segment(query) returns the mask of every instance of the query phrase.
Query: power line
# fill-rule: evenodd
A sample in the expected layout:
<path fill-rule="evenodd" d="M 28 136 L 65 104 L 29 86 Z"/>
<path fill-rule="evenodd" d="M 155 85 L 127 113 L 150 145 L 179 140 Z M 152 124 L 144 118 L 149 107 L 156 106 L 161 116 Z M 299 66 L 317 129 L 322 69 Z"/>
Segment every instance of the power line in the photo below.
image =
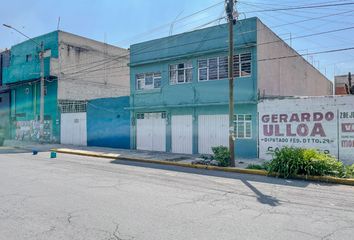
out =
<path fill-rule="evenodd" d="M 128 54 L 115 57 L 117 58 L 101 61 L 103 60 L 101 60 L 97 62 L 102 62 L 94 66 L 83 69 L 80 70 L 73 73 L 65 74 L 68 75 L 72 75 L 89 73 L 90 71 L 88 71 L 88 70 L 99 67 L 108 63 L 111 62 L 119 60 L 121 58 L 129 56 L 138 55 L 145 52 L 140 52 L 142 51 L 150 48 L 155 46 L 154 43 L 151 43 L 150 46 L 145 47 L 137 50 L 135 53 L 136 54 Z M 168 38 L 168 41 L 171 41 L 182 36 L 181 34 L 177 34 L 179 35 L 175 35 Z M 98 71 L 99 71 L 103 69 L 101 68 L 99 69 L 95 69 L 91 71 Z M 204 24 L 203 23 L 203 25 L 196 27 L 199 28 L 204 26 Z M 116 68 L 121 68 L 126 66 L 121 66 L 123 67 L 118 67 Z M 215 20 L 213 21 L 219 20 L 219 18 Z"/>
<path fill-rule="evenodd" d="M 354 5 L 354 3 L 352 2 L 348 3 L 344 3 L 328 4 L 316 5 L 302 6 L 294 7 L 280 8 L 266 9 L 262 10 L 258 10 L 246 12 L 244 13 L 254 13 L 267 12 L 282 11 L 286 11 L 300 9 L 305 9 L 322 8 L 326 7 L 341 6 Z"/>
<path fill-rule="evenodd" d="M 354 10 L 349 10 L 351 11 L 348 11 L 332 14 L 316 17 L 311 18 L 309 19 L 292 22 L 279 25 L 270 27 L 273 28 L 280 27 L 293 24 L 309 21 L 338 15 L 343 14 L 350 12 L 353 12 Z M 96 63 L 98 63 L 102 62 L 102 64 L 99 64 L 95 66 L 93 66 L 89 68 L 80 70 L 71 74 L 76 74 L 79 72 L 84 72 L 89 69 L 98 67 L 107 63 L 118 60 L 121 58 L 127 57 L 130 55 L 128 54 L 124 55 L 122 55 L 115 58 L 113 58 L 109 60 L 105 60 L 105 59 L 97 61 Z M 253 30 L 246 32 L 241 33 L 241 34 L 245 34 L 251 32 L 259 31 L 264 29 L 266 28 L 260 28 L 262 29 Z M 145 50 L 153 46 L 153 44 L 151 44 L 151 45 L 142 49 L 134 54 L 133 55 L 137 54 L 141 51 Z M 176 37 L 180 36 L 181 35 L 177 35 L 170 37 L 170 40 Z M 65 71 L 65 70 L 66 69 L 62 70 Z"/>
<path fill-rule="evenodd" d="M 301 57 L 309 55 L 314 55 L 330 53 L 339 52 L 345 51 L 354 50 L 354 47 L 347 47 L 349 48 L 334 49 L 325 51 L 315 52 L 303 54 L 297 54 L 285 56 L 279 57 L 269 58 L 261 59 L 256 60 L 258 61 L 267 61 L 280 59 L 284 59 L 297 57 Z"/>
<path fill-rule="evenodd" d="M 292 39 L 296 39 L 305 38 L 307 37 L 321 35 L 335 32 L 348 30 L 353 29 L 354 29 L 354 26 L 352 27 L 337 29 L 329 30 L 327 31 L 310 34 L 298 36 L 293 37 Z M 173 48 L 198 43 L 200 43 L 200 40 L 192 42 L 176 46 L 169 47 L 161 49 L 162 48 L 158 49 L 159 51 Z M 259 43 L 252 46 L 257 46 L 270 44 L 284 41 L 289 39 L 280 39 L 274 41 Z M 91 71 L 87 71 L 83 73 L 82 74 L 90 73 L 100 71 L 104 69 L 100 68 L 98 69 L 92 69 Z M 218 37 L 205 40 L 206 41 L 211 41 L 222 38 L 226 38 L 224 36 L 222 37 Z M 117 66 L 113 66 L 109 68 L 106 69 L 118 69 L 123 68 L 126 66 L 115 67 Z M 70 74 L 73 75 L 76 77 L 80 76 L 81 74 L 79 74 L 75 76 L 75 74 Z M 218 49 L 220 50 L 224 50 L 227 48 L 221 48 L 223 49 Z M 242 47 L 240 46 L 235 46 L 238 47 Z M 158 50 L 154 50 L 152 51 L 157 51 Z M 69 74 L 64 74 L 67 75 L 71 75 Z M 150 52 L 152 52 L 151 51 L 147 51 Z M 147 52 L 142 52 L 145 53 Z"/>
<path fill-rule="evenodd" d="M 109 62 L 120 59 L 122 57 L 128 57 L 128 53 L 127 55 L 119 56 L 116 58 L 111 59 L 106 61 L 107 60 L 101 60 L 97 62 L 104 62 L 104 63 L 84 69 L 82 69 L 76 72 L 70 74 L 74 75 L 81 73 L 86 74 L 84 73 L 88 73 L 88 70 L 99 67 L 99 66 L 107 64 Z M 326 15 L 324 16 L 316 17 L 304 20 L 292 22 L 275 26 L 271 27 L 274 28 L 297 23 L 302 22 L 309 21 L 322 18 L 338 15 L 345 13 L 352 12 L 354 11 L 354 10 L 349 10 L 351 11 L 346 11 L 344 12 Z M 160 51 L 161 49 L 147 51 L 143 51 L 145 50 L 152 47 L 152 45 L 149 46 L 141 49 L 140 49 L 133 54 L 131 55 L 137 55 L 147 53 L 149 52 Z M 266 28 L 262 28 L 260 29 L 254 30 L 240 33 L 239 35 L 245 34 L 251 32 L 259 31 L 264 29 Z M 201 42 L 199 41 L 195 42 L 192 42 L 184 44 L 185 45 L 197 43 Z M 225 38 L 223 37 L 220 37 L 212 39 L 208 39 L 208 41 L 211 40 L 219 39 L 220 38 Z M 172 46 L 174 47 L 169 47 L 164 49 L 169 49 L 175 47 L 179 47 L 177 46 Z M 179 35 L 175 35 L 172 39 L 175 37 L 181 36 Z M 96 69 L 92 71 L 98 71 L 101 69 Z M 317 33 L 320 34 L 325 34 L 323 33 Z M 338 30 L 334 30 L 332 31 L 336 31 Z M 171 40 L 171 36 L 170 39 L 168 40 Z M 316 34 L 311 34 L 314 35 Z M 305 37 L 307 36 L 302 36 Z M 299 38 L 301 37 L 296 37 Z"/>
<path fill-rule="evenodd" d="M 224 1 L 221 1 L 217 3 L 200 10 L 184 17 L 180 18 L 177 20 L 172 21 L 168 23 L 161 25 L 155 28 L 151 29 L 147 31 L 136 35 L 128 39 L 120 41 L 118 42 L 123 42 L 127 40 L 133 39 L 133 38 L 135 39 L 140 36 L 142 35 L 149 34 L 158 30 L 168 27 L 170 27 L 171 24 L 175 23 L 180 22 L 191 17 L 206 11 L 220 5 L 224 3 Z"/>

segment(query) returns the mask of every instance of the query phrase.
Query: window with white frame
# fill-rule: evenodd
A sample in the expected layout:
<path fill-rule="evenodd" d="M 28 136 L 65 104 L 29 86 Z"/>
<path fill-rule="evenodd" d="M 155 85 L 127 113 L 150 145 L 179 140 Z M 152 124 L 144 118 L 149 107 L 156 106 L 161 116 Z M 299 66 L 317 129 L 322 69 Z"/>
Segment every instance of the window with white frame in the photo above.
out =
<path fill-rule="evenodd" d="M 251 75 L 251 64 L 252 58 L 251 53 L 247 52 L 249 53 L 245 53 L 234 55 L 233 62 L 233 73 L 234 77 L 246 77 Z"/>
<path fill-rule="evenodd" d="M 201 81 L 213 80 L 224 79 L 228 77 L 228 58 L 226 57 L 215 57 L 211 58 L 198 60 L 198 80 Z"/>
<path fill-rule="evenodd" d="M 198 60 L 198 81 L 217 80 L 224 79 L 228 78 L 228 59 L 227 55 L 222 57 L 216 57 L 205 59 Z M 251 53 L 247 53 L 237 54 L 233 56 L 233 77 L 246 77 L 251 75 L 251 64 L 252 58 Z"/>
<path fill-rule="evenodd" d="M 236 138 L 243 139 L 248 139 L 252 138 L 252 115 L 248 114 L 236 114 L 238 115 L 234 115 L 235 133 Z"/>
<path fill-rule="evenodd" d="M 172 84 L 180 84 L 185 83 L 192 82 L 192 71 L 193 67 L 191 62 L 184 62 L 186 63 L 173 64 L 169 66 L 170 82 Z"/>
<path fill-rule="evenodd" d="M 161 73 L 157 72 L 155 73 L 148 73 L 136 74 L 136 89 L 138 90 L 157 89 L 161 87 Z"/>

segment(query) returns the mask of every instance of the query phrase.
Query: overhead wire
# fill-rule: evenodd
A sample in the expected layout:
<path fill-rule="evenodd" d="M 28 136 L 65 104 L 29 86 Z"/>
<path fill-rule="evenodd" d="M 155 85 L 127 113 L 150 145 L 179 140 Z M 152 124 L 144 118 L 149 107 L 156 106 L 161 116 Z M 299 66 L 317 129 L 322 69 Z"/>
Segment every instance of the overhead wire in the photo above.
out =
<path fill-rule="evenodd" d="M 354 5 L 354 2 L 350 2 L 346 3 L 340 3 L 328 4 L 316 5 L 302 6 L 292 7 L 278 8 L 274 8 L 259 10 L 244 12 L 247 13 L 256 13 L 267 12 L 284 11 L 289 11 L 299 9 L 308 9 L 321 8 L 337 6 L 343 6 Z"/>
<path fill-rule="evenodd" d="M 332 14 L 325 16 L 316 17 L 308 19 L 305 21 L 310 21 L 316 19 L 322 18 L 330 16 L 335 16 L 333 15 L 342 14 L 340 13 L 335 13 L 337 14 Z M 72 74 L 86 73 L 84 72 L 93 68 L 93 67 L 92 67 L 78 71 L 75 73 Z M 148 51 L 143 52 L 145 51 L 141 52 L 138 51 L 134 54 L 142 54 L 147 52 Z M 289 23 L 280 25 L 277 26 L 283 26 L 289 24 L 294 24 L 294 22 L 293 23 Z M 103 64 L 99 65 L 94 66 L 94 67 L 95 68 L 96 68 L 102 65 Z M 94 69 L 94 70 L 91 71 L 98 71 L 101 69 Z M 303 22 L 306 20 L 302 20 L 300 21 L 296 21 L 299 22 Z M 157 49 L 159 50 L 152 50 L 154 51 L 158 51 L 162 49 Z M 106 64 L 107 64 L 107 62 L 103 63 Z M 350 12 L 352 11 L 348 11 L 346 12 Z M 192 44 L 194 43 L 190 43 L 188 44 Z M 141 49 L 139 50 L 143 50 L 145 49 Z M 174 35 L 177 36 L 179 35 Z M 277 27 L 276 25 L 275 27 Z"/>
<path fill-rule="evenodd" d="M 207 7 L 198 11 L 183 17 L 178 19 L 175 21 L 173 22 L 180 22 L 191 17 L 206 11 L 211 9 L 215 7 L 220 5 L 221 4 L 225 2 L 223 1 L 221 1 L 217 3 Z M 167 27 L 171 25 L 171 23 L 166 23 L 168 24 L 165 24 L 150 30 L 146 32 L 147 33 L 150 33 L 155 31 L 159 29 Z M 102 59 L 91 63 L 90 64 L 100 63 L 106 61 L 111 61 L 108 59 Z M 116 59 L 116 57 L 112 57 L 111 59 L 114 60 L 118 60 L 121 58 Z M 127 55 L 123 55 L 122 57 L 128 57 L 129 55 L 128 53 Z M 76 68 L 76 66 L 73 66 L 73 68 Z M 145 33 L 141 33 L 141 34 L 145 34 Z M 103 64 L 105 64 L 104 62 Z M 63 70 L 65 70 L 64 68 Z"/>

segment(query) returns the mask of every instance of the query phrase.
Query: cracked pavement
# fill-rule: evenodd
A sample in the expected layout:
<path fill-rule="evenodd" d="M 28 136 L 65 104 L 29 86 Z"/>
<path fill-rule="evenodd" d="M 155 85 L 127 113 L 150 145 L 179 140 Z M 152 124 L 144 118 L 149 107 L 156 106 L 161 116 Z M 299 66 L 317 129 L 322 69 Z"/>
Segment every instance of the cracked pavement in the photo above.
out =
<path fill-rule="evenodd" d="M 2 153 L 0 148 L 0 240 L 44 239 L 127 240 L 146 239 L 150 240 L 183 239 L 318 239 L 326 240 L 333 239 L 348 240 L 354 237 L 354 187 L 293 180 L 288 180 L 256 176 L 159 165 L 124 161 L 114 161 L 103 159 L 61 154 L 55 159 L 50 159 L 48 151 L 35 156 L 30 153 L 8 152 Z"/>

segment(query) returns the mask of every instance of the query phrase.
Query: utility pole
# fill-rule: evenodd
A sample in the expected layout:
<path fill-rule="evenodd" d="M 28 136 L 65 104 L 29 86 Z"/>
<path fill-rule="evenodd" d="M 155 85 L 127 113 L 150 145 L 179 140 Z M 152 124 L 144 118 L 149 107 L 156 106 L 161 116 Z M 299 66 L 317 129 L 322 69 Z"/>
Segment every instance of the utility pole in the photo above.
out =
<path fill-rule="evenodd" d="M 234 43 L 233 34 L 233 27 L 235 23 L 234 14 L 234 1 L 237 2 L 234 0 L 225 0 L 225 8 L 228 19 L 229 33 L 229 56 L 228 67 L 229 89 L 229 139 L 230 161 L 230 166 L 234 167 L 235 165 L 235 148 L 234 150 L 235 144 L 234 145 L 235 140 L 234 119 L 234 87 L 233 64 L 233 54 L 234 46 L 233 41 Z"/>
<path fill-rule="evenodd" d="M 352 81 L 351 72 L 350 73 L 349 71 L 348 76 L 349 90 L 352 86 Z"/>
<path fill-rule="evenodd" d="M 17 29 L 9 25 L 5 24 L 3 24 L 3 26 L 14 30 L 25 37 L 33 42 L 39 47 L 40 47 L 40 51 L 39 55 L 40 61 L 40 94 L 41 92 L 40 99 L 40 133 L 39 140 L 44 140 L 44 96 L 45 92 L 44 90 L 45 86 L 44 71 L 44 45 L 42 41 L 40 44 L 33 39 L 28 36 Z"/>

